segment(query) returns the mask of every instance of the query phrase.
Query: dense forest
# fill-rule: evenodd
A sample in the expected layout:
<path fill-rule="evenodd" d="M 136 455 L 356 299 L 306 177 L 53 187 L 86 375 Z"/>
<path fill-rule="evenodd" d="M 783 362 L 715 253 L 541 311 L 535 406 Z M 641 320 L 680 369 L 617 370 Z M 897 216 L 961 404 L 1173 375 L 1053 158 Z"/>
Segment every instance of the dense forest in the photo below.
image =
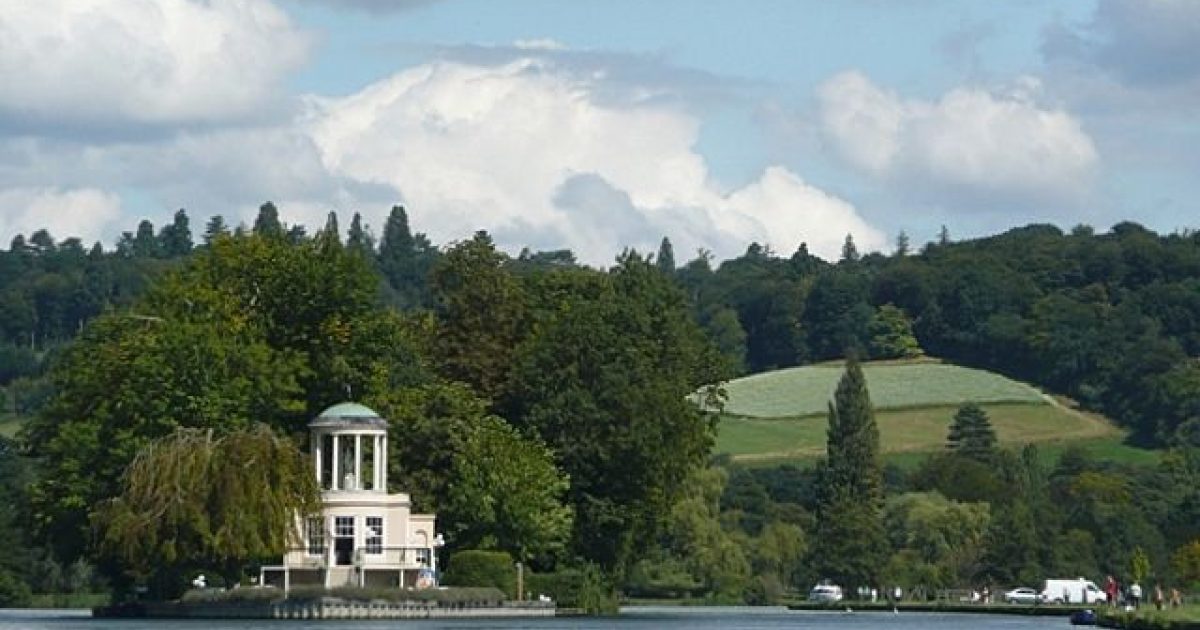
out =
<path fill-rule="evenodd" d="M 44 593 L 127 588 L 147 583 L 167 594 L 183 575 L 233 552 L 209 548 L 189 555 L 172 544 L 125 554 L 105 544 L 105 503 L 122 492 L 122 474 L 141 448 L 181 427 L 234 431 L 262 423 L 278 434 L 300 438 L 306 420 L 348 394 L 379 409 L 408 439 L 397 441 L 392 476 L 425 509 L 437 510 L 452 548 L 502 550 L 544 572 L 588 569 L 629 595 L 762 602 L 828 577 L 850 586 L 898 584 L 909 590 L 1028 583 L 1057 574 L 1200 582 L 1200 234 L 1161 235 L 1129 222 L 1103 233 L 1035 224 L 988 238 L 953 241 L 947 231 L 918 249 L 901 233 L 894 254 L 860 254 L 849 236 L 836 263 L 813 257 L 802 243 L 789 257 L 752 243 L 742 257 L 718 263 L 704 251 L 679 265 L 668 237 L 654 253 L 623 252 L 602 271 L 579 264 L 569 250 L 501 253 L 485 233 L 440 247 L 410 228 L 404 208 L 394 208 L 378 236 L 355 214 L 343 240 L 336 214 L 318 231 L 286 225 L 269 202 L 252 225 L 232 227 L 213 216 L 196 238 L 185 210 L 160 229 L 144 220 L 110 249 L 39 231 L 0 252 L 0 382 L 8 415 L 27 419 L 17 439 L 0 438 L 0 537 L 17 542 L 0 563 L 0 604 Z M 845 442 L 874 431 L 869 402 L 852 362 L 830 412 L 829 458 L 812 467 L 735 467 L 710 454 L 717 419 L 686 401 L 698 389 L 719 403 L 719 382 L 737 375 L 845 357 L 894 358 L 921 352 L 1028 381 L 1115 419 L 1140 443 L 1164 450 L 1160 463 L 1146 467 L 1098 460 L 1072 450 L 1048 467 L 1032 448 L 1008 453 L 988 439 L 987 417 L 966 407 L 948 437 L 948 449 L 910 470 L 879 464 L 878 445 Z M 505 475 L 486 474 L 484 462 L 504 462 Z M 510 496 L 505 506 L 481 499 Z"/>

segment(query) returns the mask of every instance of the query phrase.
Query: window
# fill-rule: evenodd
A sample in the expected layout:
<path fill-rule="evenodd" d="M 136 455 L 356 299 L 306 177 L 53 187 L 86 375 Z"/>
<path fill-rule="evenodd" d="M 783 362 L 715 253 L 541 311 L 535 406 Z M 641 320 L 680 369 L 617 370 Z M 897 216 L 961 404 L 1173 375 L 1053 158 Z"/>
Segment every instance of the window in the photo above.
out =
<path fill-rule="evenodd" d="M 314 517 L 306 519 L 306 529 L 305 536 L 307 543 L 307 555 L 319 555 L 325 554 L 325 536 L 324 519 L 321 517 Z"/>
<path fill-rule="evenodd" d="M 420 548 L 416 550 L 416 559 L 418 563 L 429 567 L 430 561 L 430 550 L 427 548 Z"/>
<path fill-rule="evenodd" d="M 335 518 L 335 535 L 339 537 L 354 537 L 354 517 L 350 516 L 339 516 Z"/>
<path fill-rule="evenodd" d="M 383 517 L 366 517 L 366 528 L 365 551 L 367 554 L 378 555 L 383 553 Z"/>

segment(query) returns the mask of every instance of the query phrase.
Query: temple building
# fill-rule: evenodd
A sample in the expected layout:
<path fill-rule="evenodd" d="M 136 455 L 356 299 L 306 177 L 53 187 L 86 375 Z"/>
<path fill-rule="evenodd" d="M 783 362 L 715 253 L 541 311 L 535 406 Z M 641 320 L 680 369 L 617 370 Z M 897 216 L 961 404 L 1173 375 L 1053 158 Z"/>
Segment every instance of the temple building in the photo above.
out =
<path fill-rule="evenodd" d="M 284 554 L 282 565 L 261 567 L 260 583 L 288 589 L 295 586 L 402 588 L 427 586 L 436 571 L 436 550 L 442 539 L 435 532 L 435 516 L 431 514 L 413 514 L 409 494 L 388 492 L 387 473 L 387 422 L 371 409 L 355 403 L 342 403 L 328 408 L 309 424 L 313 469 L 323 494 L 321 515 L 297 523 L 300 544 Z"/>

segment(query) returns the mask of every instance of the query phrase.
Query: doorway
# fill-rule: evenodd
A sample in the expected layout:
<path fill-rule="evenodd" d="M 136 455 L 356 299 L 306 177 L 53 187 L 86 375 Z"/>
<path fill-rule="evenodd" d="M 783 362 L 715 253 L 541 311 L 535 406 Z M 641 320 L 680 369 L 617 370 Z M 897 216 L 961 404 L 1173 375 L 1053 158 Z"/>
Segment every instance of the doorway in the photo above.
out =
<path fill-rule="evenodd" d="M 348 566 L 353 564 L 354 558 L 355 537 L 354 526 L 354 517 L 335 516 L 334 547 L 335 564 L 339 566 Z"/>

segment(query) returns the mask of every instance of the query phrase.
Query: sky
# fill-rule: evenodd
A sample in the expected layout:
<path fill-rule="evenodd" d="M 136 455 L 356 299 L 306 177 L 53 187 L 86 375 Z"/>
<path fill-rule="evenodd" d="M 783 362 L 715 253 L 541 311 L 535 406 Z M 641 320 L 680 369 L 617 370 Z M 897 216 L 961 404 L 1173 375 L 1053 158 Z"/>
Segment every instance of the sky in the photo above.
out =
<path fill-rule="evenodd" d="M 0 0 L 0 240 L 46 228 L 58 239 L 74 236 L 110 247 L 144 217 L 160 227 L 185 208 L 197 237 L 210 216 L 251 224 L 261 203 L 273 200 L 285 222 L 318 229 L 333 210 L 344 228 L 357 211 L 378 237 L 391 206 L 404 204 L 414 229 L 444 245 L 485 229 L 509 252 L 571 248 L 583 262 L 606 266 L 626 246 L 652 252 L 667 235 L 681 261 L 705 250 L 720 259 L 737 256 L 755 241 L 785 256 L 804 243 L 821 257 L 836 258 L 848 233 L 862 251 L 890 251 L 900 230 L 918 244 L 932 240 L 944 224 L 953 238 L 981 236 L 1036 222 L 1104 229 L 1128 219 L 1160 232 L 1200 228 L 1200 3 L 1193 0 L 978 0 L 737 0 Z"/>

